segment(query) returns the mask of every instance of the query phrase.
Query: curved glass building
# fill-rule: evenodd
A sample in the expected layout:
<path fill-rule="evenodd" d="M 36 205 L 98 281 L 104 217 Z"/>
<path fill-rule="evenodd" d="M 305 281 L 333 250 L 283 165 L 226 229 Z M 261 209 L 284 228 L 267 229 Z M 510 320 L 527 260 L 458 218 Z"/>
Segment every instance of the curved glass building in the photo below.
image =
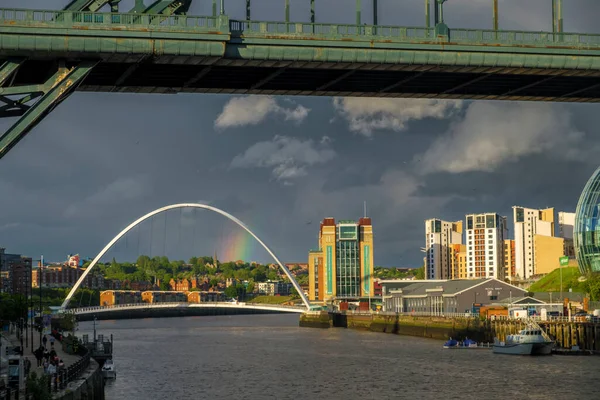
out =
<path fill-rule="evenodd" d="M 577 204 L 574 231 L 574 245 L 580 271 L 583 274 L 590 272 L 600 272 L 600 225 L 599 221 L 600 215 L 600 168 L 598 168 L 587 182 Z"/>

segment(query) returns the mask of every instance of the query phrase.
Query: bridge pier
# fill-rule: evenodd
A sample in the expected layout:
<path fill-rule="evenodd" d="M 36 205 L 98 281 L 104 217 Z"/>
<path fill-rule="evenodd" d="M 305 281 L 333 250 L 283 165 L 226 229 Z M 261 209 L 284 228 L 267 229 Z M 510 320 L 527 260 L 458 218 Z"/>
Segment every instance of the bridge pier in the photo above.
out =
<path fill-rule="evenodd" d="M 0 108 L 0 118 L 20 116 L 19 120 L 8 129 L 0 138 L 0 159 L 13 147 L 35 126 L 58 105 L 70 95 L 90 72 L 98 61 L 83 61 L 71 67 L 67 67 L 64 61 L 59 61 L 56 73 L 43 84 L 35 85 L 0 87 L 0 101 L 4 103 Z M 8 60 L 0 69 L 0 86 L 16 75 L 23 60 Z M 7 96 L 21 97 L 15 100 Z M 34 104 L 27 104 L 36 99 L 38 99 Z"/>

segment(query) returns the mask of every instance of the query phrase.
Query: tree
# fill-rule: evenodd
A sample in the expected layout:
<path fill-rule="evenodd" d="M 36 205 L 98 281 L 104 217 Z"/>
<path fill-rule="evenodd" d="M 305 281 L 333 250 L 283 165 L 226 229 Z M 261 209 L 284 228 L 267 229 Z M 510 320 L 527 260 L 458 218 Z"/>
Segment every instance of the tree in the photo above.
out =
<path fill-rule="evenodd" d="M 590 296 L 590 300 L 595 301 L 600 301 L 600 273 L 593 273 L 595 274 L 590 274 L 587 278 L 584 286 L 586 290 Z"/>
<path fill-rule="evenodd" d="M 49 390 L 50 385 L 49 382 L 50 377 L 47 375 L 41 375 L 38 379 L 36 372 L 33 371 L 27 379 L 27 389 L 32 398 L 38 400 L 52 400 L 53 396 Z"/>
<path fill-rule="evenodd" d="M 425 267 L 423 266 L 416 270 L 415 279 L 421 280 L 425 279 Z"/>
<path fill-rule="evenodd" d="M 255 283 L 252 281 L 251 280 L 248 284 L 247 288 L 247 292 L 249 293 L 253 293 L 255 289 Z"/>
<path fill-rule="evenodd" d="M 255 282 L 265 282 L 267 277 L 265 273 L 262 269 L 258 268 L 254 268 L 256 269 L 252 270 L 251 275 L 253 278 Z"/>
<path fill-rule="evenodd" d="M 238 296 L 238 291 L 236 287 L 236 285 L 231 285 L 225 289 L 225 295 L 230 298 L 237 298 Z"/>
<path fill-rule="evenodd" d="M 270 270 L 267 275 L 268 280 L 275 281 L 279 280 L 279 276 L 277 272 L 274 270 Z"/>

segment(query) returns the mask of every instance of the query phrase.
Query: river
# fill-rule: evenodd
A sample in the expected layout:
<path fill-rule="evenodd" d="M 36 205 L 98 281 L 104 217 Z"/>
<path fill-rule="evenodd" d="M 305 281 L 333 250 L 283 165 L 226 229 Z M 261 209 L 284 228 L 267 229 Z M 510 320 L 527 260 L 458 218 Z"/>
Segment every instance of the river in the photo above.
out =
<path fill-rule="evenodd" d="M 106 400 L 137 399 L 335 399 L 543 399 L 576 400 L 598 398 L 597 373 L 600 369 L 600 357 L 553 356 L 547 357 L 521 357 L 497 355 L 487 350 L 443 350 L 440 341 L 410 337 L 341 329 L 314 329 L 298 327 L 298 315 L 249 315 L 106 321 L 97 322 L 98 333 L 113 334 L 115 341 L 114 358 L 118 373 L 117 380 L 106 382 Z M 79 325 L 79 333 L 91 333 L 92 322 L 84 322 Z"/>

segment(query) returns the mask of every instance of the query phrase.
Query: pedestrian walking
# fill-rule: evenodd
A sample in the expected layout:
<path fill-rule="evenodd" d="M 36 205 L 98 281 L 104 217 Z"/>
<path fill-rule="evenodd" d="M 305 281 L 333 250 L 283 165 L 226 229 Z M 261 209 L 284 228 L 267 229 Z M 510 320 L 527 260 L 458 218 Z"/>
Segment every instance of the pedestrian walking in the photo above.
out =
<path fill-rule="evenodd" d="M 43 353 L 43 349 L 41 345 L 39 348 L 35 350 L 34 355 L 37 361 L 37 367 L 39 367 L 42 365 Z"/>
<path fill-rule="evenodd" d="M 31 363 L 27 356 L 26 358 L 25 356 L 24 361 L 24 368 L 25 376 L 28 376 L 31 367 Z"/>
<path fill-rule="evenodd" d="M 46 348 L 47 343 L 47 339 L 46 335 L 44 335 L 42 340 L 44 348 Z"/>
<path fill-rule="evenodd" d="M 54 336 L 51 336 L 50 339 L 51 348 L 55 347 L 54 346 L 55 340 Z"/>

